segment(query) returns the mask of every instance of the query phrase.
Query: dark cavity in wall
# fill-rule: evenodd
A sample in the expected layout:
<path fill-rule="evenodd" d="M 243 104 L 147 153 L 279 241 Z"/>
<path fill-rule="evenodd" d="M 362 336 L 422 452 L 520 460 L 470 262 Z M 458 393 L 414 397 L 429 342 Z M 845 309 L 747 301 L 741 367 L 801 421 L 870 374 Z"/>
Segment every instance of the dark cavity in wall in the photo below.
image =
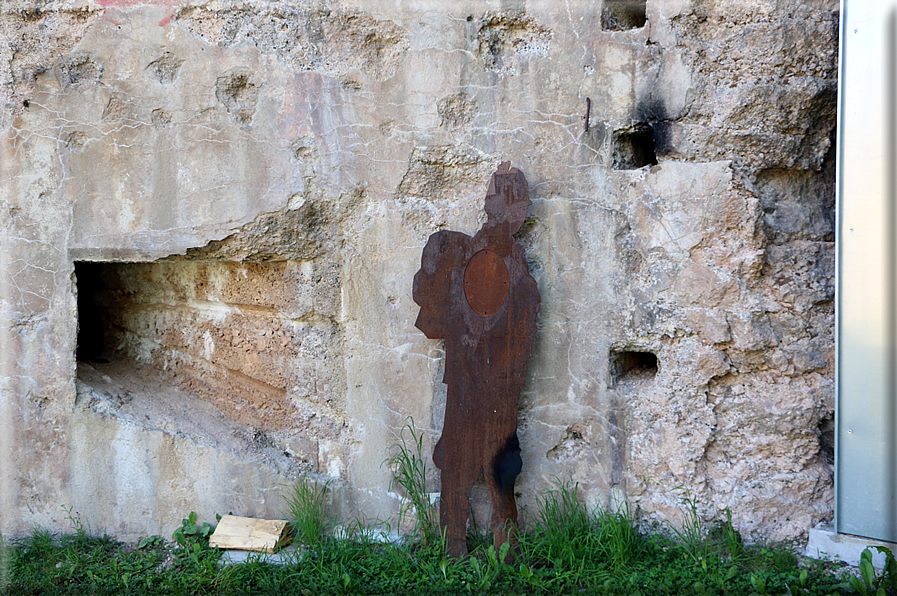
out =
<path fill-rule="evenodd" d="M 821 420 L 817 428 L 819 436 L 820 454 L 824 462 L 830 465 L 834 465 L 835 429 L 835 423 L 834 412 Z"/>
<path fill-rule="evenodd" d="M 610 355 L 610 368 L 613 386 L 622 381 L 653 378 L 656 374 L 658 370 L 658 360 L 656 355 L 650 352 L 628 351 L 612 351 Z"/>
<path fill-rule="evenodd" d="M 601 18 L 601 26 L 603 30 L 612 31 L 619 31 L 640 28 L 646 24 L 646 0 L 605 0 Z"/>
<path fill-rule="evenodd" d="M 75 262 L 75 271 L 77 290 L 78 329 L 77 336 L 77 360 L 102 363 L 108 362 L 108 356 L 105 325 L 97 299 L 102 293 L 104 282 L 102 276 L 102 264 L 89 262 Z"/>
<path fill-rule="evenodd" d="M 613 133 L 613 170 L 631 170 L 658 163 L 655 151 L 654 131 L 652 125 L 645 123 L 640 123 L 626 129 L 618 130 Z"/>

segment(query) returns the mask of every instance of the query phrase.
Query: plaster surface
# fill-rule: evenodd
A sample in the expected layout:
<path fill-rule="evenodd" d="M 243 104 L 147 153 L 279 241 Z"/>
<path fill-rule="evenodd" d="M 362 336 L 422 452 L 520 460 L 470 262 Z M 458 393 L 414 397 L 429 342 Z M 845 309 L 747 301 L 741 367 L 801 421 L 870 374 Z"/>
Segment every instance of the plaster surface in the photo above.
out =
<path fill-rule="evenodd" d="M 833 413 L 834 150 L 838 2 L 648 0 L 643 27 L 603 30 L 601 5 L 590 2 L 356 2 L 172 0 L 59 0 L 45 3 L 0 2 L 0 512 L 3 535 L 67 526 L 60 504 L 91 512 L 86 521 L 124 536 L 170 532 L 191 509 L 208 521 L 216 512 L 246 515 L 270 511 L 278 483 L 306 471 L 333 479 L 339 489 L 340 515 L 390 518 L 401 503 L 384 462 L 409 416 L 424 435 L 427 451 L 439 434 L 445 401 L 441 345 L 415 330 L 411 285 L 427 236 L 444 227 L 473 234 L 483 222 L 482 201 L 489 175 L 505 159 L 526 173 L 533 205 L 519 237 L 543 298 L 534 353 L 518 408 L 524 464 L 517 501 L 534 512 L 540 494 L 564 480 L 576 482 L 590 506 L 627 502 L 642 522 L 678 521 L 683 496 L 692 496 L 706 521 L 731 509 L 735 526 L 746 536 L 776 540 L 802 537 L 832 513 L 831 424 Z M 218 431 L 149 408 L 139 424 L 121 407 L 89 407 L 92 370 L 120 384 L 139 378 L 212 407 L 203 416 L 252 431 L 231 448 L 207 439 Z M 103 308 L 104 362 L 77 362 L 79 307 L 90 262 L 102 263 L 94 301 Z M 638 164 L 623 141 L 634 130 L 650 130 L 655 163 Z M 655 354 L 657 367 L 624 371 L 614 364 L 627 352 Z"/>

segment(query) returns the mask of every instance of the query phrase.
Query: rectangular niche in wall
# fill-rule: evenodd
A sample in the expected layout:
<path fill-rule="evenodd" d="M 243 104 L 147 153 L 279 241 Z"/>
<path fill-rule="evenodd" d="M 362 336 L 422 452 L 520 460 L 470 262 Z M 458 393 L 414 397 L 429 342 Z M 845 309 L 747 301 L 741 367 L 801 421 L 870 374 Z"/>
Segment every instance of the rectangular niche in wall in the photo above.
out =
<path fill-rule="evenodd" d="M 610 355 L 610 370 L 613 387 L 622 382 L 648 380 L 653 379 L 658 370 L 658 360 L 656 354 L 649 352 L 621 350 L 613 350 Z"/>
<path fill-rule="evenodd" d="M 601 26 L 603 30 L 614 31 L 619 31 L 640 28 L 646 24 L 646 0 L 605 0 L 601 18 Z"/>
<path fill-rule="evenodd" d="M 341 359 L 334 352 L 340 345 L 340 329 L 335 317 L 338 300 L 338 271 L 298 261 L 256 262 L 165 260 L 148 263 L 77 262 L 75 268 L 78 297 L 78 354 L 79 378 L 89 373 L 128 378 L 130 382 L 164 382 L 214 405 L 232 421 L 268 432 L 292 427 L 305 410 L 311 417 L 338 410 Z"/>
<path fill-rule="evenodd" d="M 653 127 L 646 123 L 640 123 L 626 129 L 618 130 L 613 133 L 613 170 L 634 170 L 645 166 L 657 164 Z"/>

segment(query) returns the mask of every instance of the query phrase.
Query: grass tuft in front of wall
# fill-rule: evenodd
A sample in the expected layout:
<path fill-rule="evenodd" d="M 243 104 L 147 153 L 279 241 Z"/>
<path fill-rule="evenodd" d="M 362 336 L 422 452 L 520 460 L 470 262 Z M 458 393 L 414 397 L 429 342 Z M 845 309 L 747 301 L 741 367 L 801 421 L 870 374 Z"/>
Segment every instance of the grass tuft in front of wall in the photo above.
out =
<path fill-rule="evenodd" d="M 413 420 L 409 417 L 406 425 L 399 434 L 399 442 L 392 446 L 393 454 L 386 462 L 394 475 L 389 489 L 402 488 L 405 500 L 399 510 L 399 526 L 406 519 L 413 519 L 413 534 L 421 539 L 425 545 L 444 545 L 438 519 L 438 508 L 431 500 L 426 481 L 427 470 L 425 457 L 423 453 L 423 435 L 416 431 Z"/>
<path fill-rule="evenodd" d="M 286 505 L 286 515 L 295 533 L 296 539 L 308 548 L 314 549 L 319 548 L 329 535 L 332 528 L 332 523 L 328 501 L 331 481 L 329 479 L 320 484 L 308 474 L 303 474 L 294 483 L 284 498 Z"/>

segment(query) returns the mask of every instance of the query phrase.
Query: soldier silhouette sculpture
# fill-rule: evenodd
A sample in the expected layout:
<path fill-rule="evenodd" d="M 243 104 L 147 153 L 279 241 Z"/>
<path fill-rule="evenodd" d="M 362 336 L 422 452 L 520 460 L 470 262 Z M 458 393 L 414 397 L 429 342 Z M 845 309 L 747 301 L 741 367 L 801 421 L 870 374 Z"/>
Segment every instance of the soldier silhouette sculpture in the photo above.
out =
<path fill-rule="evenodd" d="M 535 280 L 530 274 L 523 249 L 513 238 L 523 223 L 530 203 L 524 174 L 505 161 L 492 176 L 485 200 L 486 222 L 474 237 L 458 232 L 440 231 L 431 235 L 422 253 L 421 268 L 414 277 L 413 299 L 422 308 L 415 324 L 429 339 L 445 338 L 445 375 L 447 395 L 443 433 L 434 450 L 433 461 L 441 471 L 442 498 L 439 512 L 450 556 L 461 557 L 467 555 L 466 537 L 470 487 L 483 471 L 492 506 L 491 524 L 496 552 L 513 537 L 517 516 L 514 482 L 522 467 L 517 430 L 517 398 L 525 382 L 526 364 L 531 352 L 541 298 Z"/>

